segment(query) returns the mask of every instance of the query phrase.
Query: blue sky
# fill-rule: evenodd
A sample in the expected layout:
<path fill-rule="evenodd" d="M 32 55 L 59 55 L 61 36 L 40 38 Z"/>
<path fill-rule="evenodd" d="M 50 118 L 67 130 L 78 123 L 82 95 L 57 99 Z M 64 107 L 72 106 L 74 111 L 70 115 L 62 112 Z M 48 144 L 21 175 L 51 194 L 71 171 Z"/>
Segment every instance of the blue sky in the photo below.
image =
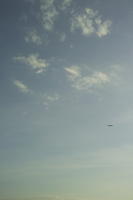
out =
<path fill-rule="evenodd" d="M 133 89 L 132 85 L 133 61 L 133 2 L 130 0 L 53 0 L 0 0 L 0 21 L 1 29 L 0 40 L 1 48 L 0 71 L 0 112 L 1 110 L 0 120 L 0 200 L 37 200 L 113 200 L 124 199 L 131 200 L 133 196 L 132 186 L 133 182 L 133 174 L 132 170 L 133 164 L 133 138 L 132 134 L 133 128 Z M 107 124 L 113 124 L 113 127 L 108 127 Z"/>

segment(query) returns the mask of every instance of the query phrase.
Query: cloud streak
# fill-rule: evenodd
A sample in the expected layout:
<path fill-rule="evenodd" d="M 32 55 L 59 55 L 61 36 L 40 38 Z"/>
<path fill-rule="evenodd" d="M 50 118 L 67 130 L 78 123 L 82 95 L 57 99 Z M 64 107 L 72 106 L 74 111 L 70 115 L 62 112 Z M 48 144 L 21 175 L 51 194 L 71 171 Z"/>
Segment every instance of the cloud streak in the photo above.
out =
<path fill-rule="evenodd" d="M 28 87 L 27 85 L 26 85 L 22 82 L 18 80 L 14 80 L 14 82 L 13 82 L 15 86 L 19 89 L 20 92 L 25 93 L 30 93 L 31 91 Z"/>

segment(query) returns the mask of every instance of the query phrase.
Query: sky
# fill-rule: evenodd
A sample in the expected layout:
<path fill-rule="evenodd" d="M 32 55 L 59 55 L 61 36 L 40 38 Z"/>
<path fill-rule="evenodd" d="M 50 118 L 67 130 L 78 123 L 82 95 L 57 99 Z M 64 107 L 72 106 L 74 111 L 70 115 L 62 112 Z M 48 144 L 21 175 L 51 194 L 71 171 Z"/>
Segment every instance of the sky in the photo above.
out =
<path fill-rule="evenodd" d="M 127 0 L 10 0 L 0 0 L 0 43 L 1 47 L 0 54 L 0 155 L 0 200 L 122 200 L 129 200 L 133 199 L 133 192 L 132 188 L 133 182 L 133 84 L 133 0 Z M 114 124 L 110 128 L 108 124 Z"/>

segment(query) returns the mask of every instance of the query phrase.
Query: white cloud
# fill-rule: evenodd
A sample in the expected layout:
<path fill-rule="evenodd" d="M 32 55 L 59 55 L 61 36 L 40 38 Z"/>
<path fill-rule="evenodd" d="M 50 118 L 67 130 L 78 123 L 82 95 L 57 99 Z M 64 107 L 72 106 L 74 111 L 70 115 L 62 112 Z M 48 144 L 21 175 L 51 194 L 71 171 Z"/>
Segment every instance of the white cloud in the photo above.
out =
<path fill-rule="evenodd" d="M 93 18 L 97 15 L 96 14 L 93 10 L 88 8 L 89 9 L 85 9 L 85 12 L 83 14 L 79 15 L 76 16 L 72 18 L 71 30 L 74 31 L 77 29 L 80 29 L 81 30 L 83 35 L 92 35 L 90 34 L 94 33 L 95 30 L 93 22 Z"/>
<path fill-rule="evenodd" d="M 29 93 L 30 91 L 31 90 L 27 87 L 29 86 L 27 86 L 22 82 L 18 80 L 14 80 L 14 82 L 13 82 L 16 87 L 23 93 Z"/>
<path fill-rule="evenodd" d="M 108 35 L 110 32 L 111 21 L 109 20 L 102 21 L 100 16 L 99 16 L 98 12 L 90 8 L 86 8 L 82 14 L 77 15 L 72 18 L 71 29 L 72 32 L 78 29 L 81 30 L 82 34 L 86 36 L 91 36 L 89 35 L 95 34 L 99 37 L 102 37 Z"/>
<path fill-rule="evenodd" d="M 97 30 L 96 34 L 100 37 L 107 36 L 105 35 L 109 34 L 110 30 L 110 27 L 112 23 L 110 20 L 107 20 L 103 22 L 102 21 L 101 19 L 97 19 L 96 22 L 97 26 Z"/>
<path fill-rule="evenodd" d="M 59 5 L 59 7 L 61 10 L 65 10 L 69 7 L 70 7 L 71 4 L 73 0 L 62 0 Z"/>
<path fill-rule="evenodd" d="M 53 0 L 40 0 L 40 13 L 42 24 L 45 30 L 50 31 L 52 31 L 54 27 L 56 21 L 59 15 L 61 10 L 63 11 L 67 9 L 71 4 L 73 0 L 62 0 L 58 2 L 59 1 Z"/>
<path fill-rule="evenodd" d="M 73 87 L 78 90 L 88 90 L 94 87 L 99 87 L 104 85 L 110 82 L 110 77 L 107 73 L 101 72 L 97 72 L 97 71 L 92 73 L 90 76 L 90 74 L 86 75 L 81 75 L 83 74 L 79 66 L 73 66 L 65 68 L 65 70 L 67 73 L 67 75 L 72 84 L 72 88 Z"/>
<path fill-rule="evenodd" d="M 74 87 L 79 90 L 86 90 L 90 89 L 94 87 L 99 87 L 104 85 L 110 82 L 110 78 L 109 77 L 106 73 L 100 72 L 94 72 L 92 75 L 84 76 L 80 78 L 73 83 L 73 87 Z"/>
<path fill-rule="evenodd" d="M 54 4 L 54 0 L 40 0 L 40 4 L 41 18 L 43 26 L 47 31 L 51 31 L 53 29 L 54 25 L 55 22 L 57 17 L 59 14 Z"/>
<path fill-rule="evenodd" d="M 46 67 L 48 67 L 48 65 L 49 65 L 45 59 L 43 59 L 39 58 L 38 54 L 32 54 L 26 57 L 27 56 L 18 56 L 13 59 L 15 60 L 30 66 L 37 72 L 35 73 L 41 73 L 45 71 Z"/>
<path fill-rule="evenodd" d="M 31 30 L 33 31 L 29 31 L 25 37 L 25 40 L 28 44 L 30 42 L 36 44 L 37 45 L 41 45 L 43 43 L 41 38 L 37 32 L 36 30 Z"/>

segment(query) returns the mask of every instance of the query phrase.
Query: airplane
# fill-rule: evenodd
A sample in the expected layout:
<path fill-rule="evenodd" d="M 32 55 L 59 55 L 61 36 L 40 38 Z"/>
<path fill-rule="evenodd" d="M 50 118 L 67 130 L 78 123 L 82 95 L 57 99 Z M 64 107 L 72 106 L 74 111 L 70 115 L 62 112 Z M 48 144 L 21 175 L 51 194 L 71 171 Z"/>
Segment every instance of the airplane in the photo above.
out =
<path fill-rule="evenodd" d="M 113 126 L 113 124 L 109 124 L 106 126 L 111 127 Z"/>

